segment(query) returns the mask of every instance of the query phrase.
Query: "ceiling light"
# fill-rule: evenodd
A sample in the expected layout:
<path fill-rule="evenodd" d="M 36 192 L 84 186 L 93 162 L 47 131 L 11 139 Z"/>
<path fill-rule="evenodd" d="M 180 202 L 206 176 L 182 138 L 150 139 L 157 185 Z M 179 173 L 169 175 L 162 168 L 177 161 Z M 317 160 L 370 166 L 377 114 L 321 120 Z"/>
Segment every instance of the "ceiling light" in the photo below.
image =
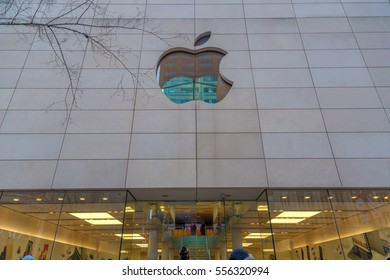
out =
<path fill-rule="evenodd" d="M 306 200 L 312 198 L 310 196 L 306 196 L 304 197 Z"/>
<path fill-rule="evenodd" d="M 60 198 L 59 196 L 58 201 L 63 201 L 65 199 L 61 197 Z"/>
<path fill-rule="evenodd" d="M 248 247 L 254 244 L 252 243 L 244 243 L 246 242 L 242 243 L 242 247 Z"/>
<path fill-rule="evenodd" d="M 268 206 L 266 205 L 258 205 L 257 207 L 257 211 L 268 211 Z"/>
<path fill-rule="evenodd" d="M 19 198 L 13 198 L 14 203 L 15 202 L 19 202 Z"/>
<path fill-rule="evenodd" d="M 92 225 L 120 225 L 123 223 L 116 219 L 106 219 L 102 220 L 96 219 L 92 219 L 94 220 L 83 220 L 86 222 L 90 223 Z"/>
<path fill-rule="evenodd" d="M 328 199 L 333 199 L 333 196 L 329 196 Z"/>
<path fill-rule="evenodd" d="M 42 198 L 36 198 L 36 201 L 40 202 L 41 200 L 42 202 Z"/>
<path fill-rule="evenodd" d="M 81 200 L 79 201 L 85 201 L 86 198 L 82 197 L 78 198 Z"/>
<path fill-rule="evenodd" d="M 107 197 L 103 197 L 102 199 L 103 201 L 107 201 L 109 199 Z"/>
<path fill-rule="evenodd" d="M 379 196 L 374 196 L 373 199 L 379 199 Z"/>
<path fill-rule="evenodd" d="M 272 249 L 263 249 L 263 252 L 274 252 L 274 250 Z"/>
<path fill-rule="evenodd" d="M 277 216 L 275 217 L 278 218 L 307 218 L 312 217 L 322 212 L 320 211 L 285 211 L 283 212 Z"/>
<path fill-rule="evenodd" d="M 356 199 L 358 197 L 356 196 L 352 196 L 351 199 Z"/>
<path fill-rule="evenodd" d="M 121 254 L 125 254 L 129 252 L 130 251 L 125 250 L 121 250 L 120 252 Z"/>
<path fill-rule="evenodd" d="M 263 239 L 268 237 L 272 235 L 271 233 L 251 233 L 245 237 L 243 238 L 246 239 Z"/>
<path fill-rule="evenodd" d="M 233 250 L 229 248 L 228 247 L 227 252 L 232 252 Z"/>
<path fill-rule="evenodd" d="M 298 223 L 306 219 L 307 218 L 275 218 L 271 220 L 272 225 L 273 224 L 289 224 Z M 266 222 L 269 223 L 270 223 L 270 221 Z"/>
<path fill-rule="evenodd" d="M 148 244 L 135 244 L 138 246 L 142 248 L 148 248 Z"/>
<path fill-rule="evenodd" d="M 119 237 L 120 237 L 125 240 L 143 240 L 146 239 L 139 234 L 114 234 Z"/>
<path fill-rule="evenodd" d="M 384 199 L 387 200 L 389 199 L 389 196 L 384 196 Z"/>
<path fill-rule="evenodd" d="M 285 196 L 280 197 L 283 199 L 287 199 L 289 197 Z"/>
<path fill-rule="evenodd" d="M 76 217 L 80 219 L 115 219 L 115 218 L 106 212 L 85 212 L 81 213 L 68 213 L 71 215 Z"/>
<path fill-rule="evenodd" d="M 126 206 L 125 211 L 126 213 L 131 212 L 135 212 L 135 210 L 130 206 Z"/>

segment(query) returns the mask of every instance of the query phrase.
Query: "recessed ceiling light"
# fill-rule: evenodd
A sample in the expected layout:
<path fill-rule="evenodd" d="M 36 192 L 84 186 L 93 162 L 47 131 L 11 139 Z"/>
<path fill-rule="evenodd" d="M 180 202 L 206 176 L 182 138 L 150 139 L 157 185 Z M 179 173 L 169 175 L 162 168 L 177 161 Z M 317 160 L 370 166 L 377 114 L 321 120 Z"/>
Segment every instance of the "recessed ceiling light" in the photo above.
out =
<path fill-rule="evenodd" d="M 116 219 L 107 219 L 101 220 L 97 219 L 89 220 L 87 219 L 83 221 L 90 223 L 92 225 L 120 225 L 123 223 L 118 220 Z"/>
<path fill-rule="evenodd" d="M 14 203 L 15 202 L 19 202 L 19 198 L 13 198 Z"/>
<path fill-rule="evenodd" d="M 257 207 L 257 211 L 268 211 L 268 206 L 266 205 L 258 205 Z"/>
<path fill-rule="evenodd" d="M 304 197 L 306 200 L 312 198 L 310 196 L 306 196 Z"/>
<path fill-rule="evenodd" d="M 285 196 L 280 197 L 283 199 L 287 199 L 289 197 Z"/>
<path fill-rule="evenodd" d="M 243 238 L 246 239 L 263 239 L 268 237 L 272 235 L 271 233 L 251 233 L 245 237 Z"/>
<path fill-rule="evenodd" d="M 306 219 L 307 218 L 275 218 L 271 220 L 272 225 L 273 224 L 293 224 L 298 223 Z M 270 221 L 266 222 L 269 223 L 270 223 Z"/>
<path fill-rule="evenodd" d="M 274 218 L 307 218 L 312 217 L 322 212 L 320 211 L 285 211 L 283 212 Z"/>
<path fill-rule="evenodd" d="M 36 198 L 36 201 L 40 202 L 41 200 L 42 202 L 42 198 Z"/>
<path fill-rule="evenodd" d="M 148 248 L 148 244 L 135 244 L 138 246 L 142 248 Z"/>
<path fill-rule="evenodd" d="M 63 201 L 65 199 L 61 197 L 60 198 L 59 196 L 58 201 Z"/>
<path fill-rule="evenodd" d="M 107 201 L 109 199 L 107 197 L 103 197 L 102 199 L 103 201 Z"/>
<path fill-rule="evenodd" d="M 114 234 L 119 237 L 120 237 L 125 240 L 144 240 L 145 238 L 139 234 Z"/>
<path fill-rule="evenodd" d="M 263 249 L 263 252 L 274 252 L 274 250 L 272 249 Z"/>
<path fill-rule="evenodd" d="M 387 200 L 389 199 L 389 196 L 384 196 L 384 199 Z"/>
<path fill-rule="evenodd" d="M 351 199 L 356 199 L 358 197 L 356 196 L 352 196 Z"/>
<path fill-rule="evenodd" d="M 248 247 L 254 244 L 252 243 L 244 243 L 246 242 L 242 243 L 242 247 Z"/>
<path fill-rule="evenodd" d="M 106 212 L 84 212 L 80 213 L 68 213 L 71 215 L 76 217 L 80 219 L 115 219 L 114 217 Z"/>
<path fill-rule="evenodd" d="M 374 196 L 373 199 L 379 199 L 379 196 Z"/>
<path fill-rule="evenodd" d="M 126 206 L 125 211 L 126 213 L 131 212 L 135 212 L 135 210 L 130 206 Z"/>
<path fill-rule="evenodd" d="M 85 201 L 85 199 L 87 198 L 83 197 L 78 198 L 81 200 L 79 201 Z"/>

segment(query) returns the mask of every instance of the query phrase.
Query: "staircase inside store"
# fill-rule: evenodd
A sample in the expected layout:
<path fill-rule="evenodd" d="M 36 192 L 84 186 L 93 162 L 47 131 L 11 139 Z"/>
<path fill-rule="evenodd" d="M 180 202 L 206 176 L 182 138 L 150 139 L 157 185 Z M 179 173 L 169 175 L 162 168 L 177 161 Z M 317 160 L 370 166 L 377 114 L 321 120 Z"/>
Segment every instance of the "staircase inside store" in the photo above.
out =
<path fill-rule="evenodd" d="M 184 245 L 188 247 L 190 252 L 190 259 L 193 260 L 210 260 L 210 251 L 208 247 L 208 243 L 207 236 L 183 236 L 182 243 Z"/>

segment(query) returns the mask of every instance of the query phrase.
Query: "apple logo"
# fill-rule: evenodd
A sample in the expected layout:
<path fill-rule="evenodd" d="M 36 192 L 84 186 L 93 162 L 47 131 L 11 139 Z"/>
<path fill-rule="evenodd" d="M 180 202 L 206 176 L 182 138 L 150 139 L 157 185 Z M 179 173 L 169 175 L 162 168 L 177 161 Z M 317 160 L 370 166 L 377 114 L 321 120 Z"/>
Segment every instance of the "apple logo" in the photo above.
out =
<path fill-rule="evenodd" d="M 177 47 L 166 51 L 160 56 L 157 66 L 157 77 L 161 88 L 164 93 L 173 103 L 180 104 L 196 100 L 200 100 L 209 103 L 217 103 L 223 99 L 227 94 L 232 86 L 233 82 L 224 77 L 219 71 L 220 62 L 227 52 L 219 48 L 213 47 L 207 47 L 196 50 L 192 50 L 187 48 Z M 207 42 L 211 36 L 211 32 L 205 32 L 197 37 L 194 46 L 200 46 Z"/>

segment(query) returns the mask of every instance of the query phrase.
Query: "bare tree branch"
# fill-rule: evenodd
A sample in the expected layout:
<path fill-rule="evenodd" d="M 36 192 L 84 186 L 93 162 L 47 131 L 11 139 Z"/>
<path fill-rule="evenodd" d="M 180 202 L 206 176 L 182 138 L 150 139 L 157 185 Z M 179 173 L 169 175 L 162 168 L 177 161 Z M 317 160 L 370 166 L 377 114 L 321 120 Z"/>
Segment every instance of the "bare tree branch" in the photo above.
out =
<path fill-rule="evenodd" d="M 144 28 L 145 18 L 141 12 L 130 18 L 125 18 L 121 16 L 111 17 L 107 14 L 108 5 L 100 5 L 94 0 L 70 0 L 63 4 L 56 3 L 52 0 L 41 0 L 34 3 L 34 0 L 0 0 L 0 26 L 16 27 L 21 26 L 33 29 L 37 32 L 39 40 L 48 44 L 54 55 L 53 62 L 59 67 L 63 69 L 68 81 L 68 90 L 64 102 L 68 117 L 72 108 L 77 106 L 77 96 L 82 95 L 79 87 L 81 74 L 81 60 L 79 65 L 71 65 L 65 52 L 70 50 L 63 45 L 67 39 L 60 39 L 59 35 L 64 36 L 83 46 L 91 48 L 94 56 L 98 55 L 113 61 L 124 71 L 117 84 L 116 93 L 120 92 L 125 95 L 127 90 L 124 85 L 125 73 L 129 74 L 132 80 L 133 87 L 143 88 L 140 82 L 140 73 L 135 73 L 131 67 L 127 65 L 124 55 L 124 48 L 115 48 L 113 42 L 120 31 L 132 32 L 152 35 L 168 44 L 170 39 L 185 35 L 177 35 L 169 37 L 160 35 L 152 29 L 148 30 Z M 45 108 L 48 110 L 58 102 L 55 102 Z M 70 92 L 71 100 L 66 99 Z M 143 90 L 146 95 L 148 91 Z"/>

